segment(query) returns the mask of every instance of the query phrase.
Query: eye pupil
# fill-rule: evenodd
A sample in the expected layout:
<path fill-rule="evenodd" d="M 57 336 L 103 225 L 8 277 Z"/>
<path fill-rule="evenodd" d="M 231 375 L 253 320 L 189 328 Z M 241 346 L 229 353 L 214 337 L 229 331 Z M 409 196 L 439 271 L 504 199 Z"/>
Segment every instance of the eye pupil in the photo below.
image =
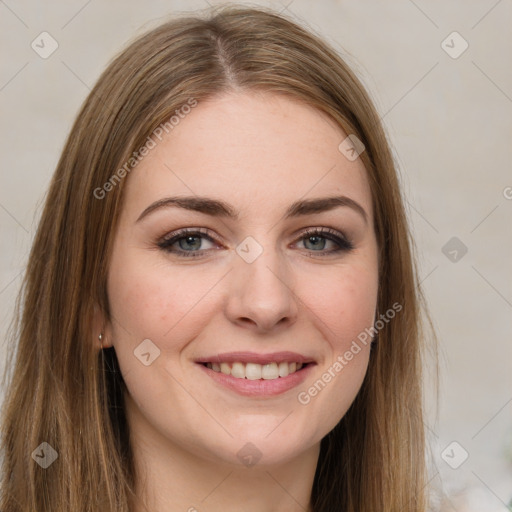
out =
<path fill-rule="evenodd" d="M 323 241 L 323 245 L 320 247 L 323 249 L 325 245 L 326 239 L 323 237 L 318 236 L 314 235 L 316 236 L 310 236 L 305 240 L 309 241 L 314 240 L 316 241 L 312 242 L 314 248 L 318 248 L 322 243 Z"/>
<path fill-rule="evenodd" d="M 201 241 L 199 237 L 195 236 L 189 236 L 191 235 L 184 237 L 180 240 L 179 239 L 179 244 L 181 249 L 189 249 L 191 248 L 195 249 L 199 249 L 201 244 Z M 190 246 L 185 246 L 181 243 L 184 242 L 184 244 L 192 243 L 192 247 L 189 245 Z M 194 246 L 193 242 L 189 242 L 192 240 L 196 240 L 196 244 Z"/>

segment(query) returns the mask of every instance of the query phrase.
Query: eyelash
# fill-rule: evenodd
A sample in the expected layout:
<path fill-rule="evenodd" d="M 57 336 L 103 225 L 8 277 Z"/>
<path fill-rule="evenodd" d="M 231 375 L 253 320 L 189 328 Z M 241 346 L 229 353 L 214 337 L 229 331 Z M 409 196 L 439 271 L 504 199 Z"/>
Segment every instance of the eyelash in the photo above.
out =
<path fill-rule="evenodd" d="M 186 251 L 179 249 L 171 250 L 172 245 L 183 239 L 191 236 L 196 237 L 201 236 L 214 243 L 216 242 L 209 234 L 208 230 L 203 228 L 195 229 L 185 228 L 162 238 L 157 244 L 159 248 L 169 253 L 173 253 L 179 257 L 191 258 L 204 256 L 204 251 L 208 251 L 208 249 L 204 250 Z M 310 253 L 323 257 L 328 255 L 351 251 L 354 247 L 353 243 L 344 237 L 339 235 L 338 232 L 329 228 L 310 228 L 301 233 L 298 240 L 303 240 L 312 237 L 318 237 L 330 240 L 337 244 L 338 248 L 328 251 L 316 251 L 304 249 Z"/>

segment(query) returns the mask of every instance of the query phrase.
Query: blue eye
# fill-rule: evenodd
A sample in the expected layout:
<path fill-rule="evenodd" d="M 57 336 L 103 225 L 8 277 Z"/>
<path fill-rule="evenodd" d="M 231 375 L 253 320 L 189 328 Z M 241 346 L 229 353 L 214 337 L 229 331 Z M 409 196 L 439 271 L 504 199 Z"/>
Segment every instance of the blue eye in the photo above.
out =
<path fill-rule="evenodd" d="M 301 238 L 305 243 L 309 243 L 313 249 L 306 247 L 306 249 L 312 252 L 318 252 L 323 256 L 344 251 L 346 252 L 351 251 L 354 247 L 353 243 L 333 229 L 315 228 L 302 233 Z M 328 251 L 323 251 L 328 240 L 335 244 L 335 248 Z"/>
<path fill-rule="evenodd" d="M 213 238 L 209 236 L 205 230 L 189 229 L 183 229 L 173 234 L 173 236 L 163 238 L 158 244 L 159 247 L 169 253 L 174 253 L 179 256 L 188 257 L 195 257 L 202 256 L 205 250 L 202 246 L 202 241 L 207 240 L 214 243 Z M 177 243 L 178 249 L 173 248 Z"/>
<path fill-rule="evenodd" d="M 157 243 L 158 247 L 167 252 L 175 255 L 179 257 L 200 257 L 204 256 L 206 251 L 212 250 L 212 248 L 204 248 L 203 244 L 205 240 L 210 242 L 216 246 L 214 239 L 208 234 L 208 230 L 202 229 L 191 229 L 190 228 L 180 230 L 164 237 Z M 353 244 L 341 234 L 334 230 L 322 228 L 314 228 L 306 231 L 301 234 L 298 240 L 304 242 L 306 251 L 307 249 L 311 253 L 319 253 L 320 256 L 327 256 L 334 253 L 347 252 L 354 248 Z M 325 250 L 328 241 L 334 244 L 334 248 L 330 250 Z M 309 243 L 309 247 L 305 246 Z"/>

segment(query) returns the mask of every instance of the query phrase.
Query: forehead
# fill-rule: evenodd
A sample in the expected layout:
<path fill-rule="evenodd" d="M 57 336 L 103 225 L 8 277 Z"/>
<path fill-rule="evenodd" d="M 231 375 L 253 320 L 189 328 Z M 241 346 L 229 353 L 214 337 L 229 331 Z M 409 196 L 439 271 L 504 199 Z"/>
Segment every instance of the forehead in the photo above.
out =
<path fill-rule="evenodd" d="M 301 198 L 343 194 L 357 200 L 372 216 L 371 195 L 365 169 L 360 159 L 349 161 L 338 148 L 347 135 L 330 117 L 310 106 L 284 96 L 270 93 L 226 93 L 198 104 L 186 114 L 181 115 L 179 121 L 160 141 L 153 137 L 156 144 L 131 173 L 126 193 L 130 204 L 140 208 L 167 195 L 204 195 L 226 199 L 240 210 L 252 206 L 266 209 L 280 208 Z"/>

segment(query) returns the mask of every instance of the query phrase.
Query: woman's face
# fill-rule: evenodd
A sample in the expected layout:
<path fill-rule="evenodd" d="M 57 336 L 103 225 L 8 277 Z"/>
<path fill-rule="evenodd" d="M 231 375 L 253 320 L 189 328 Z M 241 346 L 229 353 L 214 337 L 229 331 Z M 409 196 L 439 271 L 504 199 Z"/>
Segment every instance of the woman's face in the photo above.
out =
<path fill-rule="evenodd" d="M 339 147 L 347 136 L 327 117 L 313 108 L 275 94 L 233 93 L 200 103 L 157 143 L 126 178 L 125 199 L 109 268 L 108 291 L 112 319 L 106 330 L 106 340 L 114 346 L 128 391 L 126 408 L 132 433 L 140 442 L 214 461 L 241 464 L 277 464 L 297 456 L 316 445 L 339 422 L 355 398 L 367 370 L 370 345 L 357 341 L 358 335 L 374 324 L 378 283 L 378 257 L 369 184 L 362 161 Z"/>

